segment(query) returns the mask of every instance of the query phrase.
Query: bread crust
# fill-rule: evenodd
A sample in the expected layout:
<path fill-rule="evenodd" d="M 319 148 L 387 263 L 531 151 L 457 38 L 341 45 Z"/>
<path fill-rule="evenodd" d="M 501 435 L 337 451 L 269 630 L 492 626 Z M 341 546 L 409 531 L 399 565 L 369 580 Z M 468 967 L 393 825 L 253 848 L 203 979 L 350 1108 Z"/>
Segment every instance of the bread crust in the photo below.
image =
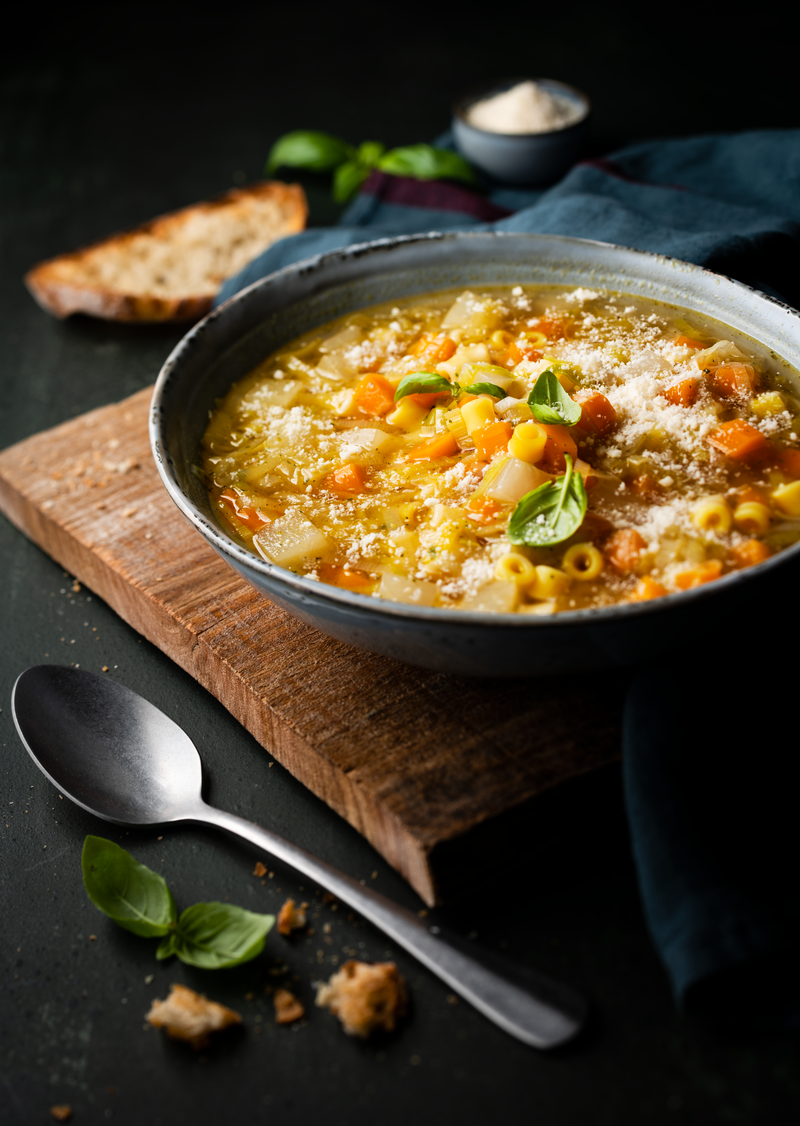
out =
<path fill-rule="evenodd" d="M 150 288 L 119 286 L 92 279 L 92 275 L 116 262 L 123 270 L 128 257 L 132 263 L 142 249 L 174 250 L 180 256 L 180 241 L 191 225 L 213 223 L 217 240 L 221 234 L 223 255 L 225 231 L 230 226 L 231 240 L 241 234 L 241 228 L 255 208 L 267 208 L 266 223 L 249 242 L 250 260 L 280 238 L 304 230 L 308 208 L 301 185 L 267 181 L 231 190 L 212 199 L 169 213 L 80 249 L 36 264 L 24 277 L 25 284 L 40 306 L 60 319 L 79 312 L 107 320 L 144 323 L 198 320 L 210 310 L 217 290 L 225 279 L 246 264 L 240 259 L 230 271 L 195 279 L 184 293 L 158 293 L 157 277 Z"/>

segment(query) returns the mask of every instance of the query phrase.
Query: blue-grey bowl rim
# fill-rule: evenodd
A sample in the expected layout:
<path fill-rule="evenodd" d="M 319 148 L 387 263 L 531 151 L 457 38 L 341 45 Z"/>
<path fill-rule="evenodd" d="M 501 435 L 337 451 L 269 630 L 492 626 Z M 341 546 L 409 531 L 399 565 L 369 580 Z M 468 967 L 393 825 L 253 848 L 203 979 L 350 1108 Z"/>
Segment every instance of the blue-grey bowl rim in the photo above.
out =
<path fill-rule="evenodd" d="M 161 480 L 174 503 L 207 541 L 223 555 L 235 561 L 235 569 L 253 570 L 308 596 L 312 602 L 321 600 L 384 616 L 415 620 L 424 623 L 442 622 L 454 626 L 485 625 L 547 631 L 581 623 L 597 624 L 668 612 L 679 598 L 682 608 L 706 600 L 749 580 L 754 573 L 762 575 L 800 554 L 800 543 L 792 545 L 753 567 L 731 572 L 708 584 L 643 602 L 619 603 L 600 608 L 561 611 L 548 617 L 508 612 L 478 612 L 439 607 L 419 607 L 352 592 L 299 575 L 270 563 L 239 545 L 194 506 L 171 471 L 171 460 L 162 438 L 163 399 L 170 376 L 183 357 L 200 342 L 208 325 L 227 316 L 227 311 L 261 287 L 279 284 L 281 279 L 294 274 L 313 273 L 325 268 L 326 263 L 390 252 L 396 246 L 463 240 L 526 239 L 591 245 L 626 254 L 630 253 L 685 269 L 734 286 L 794 315 L 800 327 L 800 313 L 791 306 L 746 284 L 685 261 L 612 243 L 554 235 L 511 232 L 433 232 L 372 240 L 307 258 L 282 268 L 242 289 L 191 328 L 169 355 L 158 376 L 151 401 L 149 428 L 152 451 Z"/>

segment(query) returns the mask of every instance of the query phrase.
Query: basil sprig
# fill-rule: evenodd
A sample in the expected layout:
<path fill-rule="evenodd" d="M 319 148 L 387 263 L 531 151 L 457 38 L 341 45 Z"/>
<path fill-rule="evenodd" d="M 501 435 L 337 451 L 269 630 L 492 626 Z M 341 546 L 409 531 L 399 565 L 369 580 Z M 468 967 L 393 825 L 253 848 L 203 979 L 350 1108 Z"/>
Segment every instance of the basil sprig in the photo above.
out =
<path fill-rule="evenodd" d="M 582 477 L 574 471 L 572 458 L 566 454 L 566 471 L 563 476 L 542 485 L 525 495 L 517 504 L 511 516 L 508 527 L 508 538 L 512 544 L 542 547 L 559 543 L 570 537 L 582 524 L 587 508 L 587 497 Z"/>
<path fill-rule="evenodd" d="M 267 934 L 275 922 L 274 916 L 256 914 L 227 903 L 198 903 L 178 915 L 174 899 L 163 877 L 135 860 L 128 852 L 110 840 L 87 835 L 81 859 L 84 886 L 93 904 L 121 927 L 143 937 L 162 937 L 156 956 L 161 960 L 175 953 L 186 964 L 209 969 L 233 966 L 248 961 L 261 952 Z"/>
<path fill-rule="evenodd" d="M 266 165 L 266 174 L 271 175 L 280 167 L 302 168 L 318 172 L 334 171 L 333 194 L 337 202 L 345 202 L 353 196 L 372 170 L 376 168 L 394 175 L 412 177 L 423 180 L 436 179 L 454 179 L 470 183 L 474 182 L 474 174 L 469 164 L 456 153 L 421 144 L 397 148 L 387 151 L 381 142 L 367 141 L 356 147 L 338 137 L 319 131 L 295 131 L 281 137 L 271 148 Z"/>
<path fill-rule="evenodd" d="M 449 394 L 454 394 L 459 390 L 457 385 L 451 384 L 445 377 L 433 372 L 420 371 L 407 374 L 400 382 L 393 397 L 395 401 L 412 394 L 422 393 L 427 394 L 445 392 Z"/>
<path fill-rule="evenodd" d="M 462 393 L 467 393 L 478 396 L 482 394 L 487 394 L 496 398 L 501 399 L 507 397 L 507 392 L 495 384 L 488 382 L 479 382 L 466 387 L 461 388 Z"/>
<path fill-rule="evenodd" d="M 567 395 L 554 373 L 550 370 L 545 370 L 538 378 L 528 397 L 528 403 L 536 421 L 545 424 L 574 426 L 581 418 L 582 408 Z"/>

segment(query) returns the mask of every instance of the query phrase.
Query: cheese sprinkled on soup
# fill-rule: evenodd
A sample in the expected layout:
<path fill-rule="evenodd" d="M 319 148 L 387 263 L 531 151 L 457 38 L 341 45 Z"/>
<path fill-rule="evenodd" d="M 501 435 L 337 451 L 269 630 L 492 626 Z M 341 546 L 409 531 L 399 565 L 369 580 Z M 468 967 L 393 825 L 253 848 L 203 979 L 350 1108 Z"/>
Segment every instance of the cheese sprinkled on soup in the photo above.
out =
<path fill-rule="evenodd" d="M 721 324 L 661 303 L 595 290 L 517 286 L 431 294 L 349 315 L 283 347 L 232 388 L 213 414 L 203 441 L 203 469 L 214 509 L 228 533 L 264 559 L 313 579 L 381 599 L 464 610 L 542 614 L 653 599 L 713 581 L 728 572 L 752 565 L 800 539 L 800 403 L 788 369 L 764 348 Z"/>

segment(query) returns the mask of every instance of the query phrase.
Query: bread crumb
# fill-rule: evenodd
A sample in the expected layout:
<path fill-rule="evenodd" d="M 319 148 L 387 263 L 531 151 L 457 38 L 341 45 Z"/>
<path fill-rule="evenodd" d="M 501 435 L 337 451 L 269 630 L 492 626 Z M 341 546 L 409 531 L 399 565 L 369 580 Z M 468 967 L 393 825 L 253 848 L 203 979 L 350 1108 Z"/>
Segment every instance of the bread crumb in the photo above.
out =
<path fill-rule="evenodd" d="M 260 861 L 255 863 L 255 867 L 252 874 L 259 878 L 265 876 L 268 870 L 266 866 Z"/>
<path fill-rule="evenodd" d="M 67 1121 L 72 1117 L 72 1109 L 70 1105 L 66 1104 L 62 1104 L 60 1105 L 55 1105 L 51 1107 L 49 1113 L 55 1119 L 62 1122 Z"/>
<path fill-rule="evenodd" d="M 157 1028 L 164 1027 L 170 1037 L 190 1043 L 194 1049 L 204 1048 L 209 1042 L 209 1033 L 241 1022 L 241 1016 L 229 1008 L 209 1000 L 192 990 L 178 984 L 173 984 L 167 1001 L 155 1000 L 146 1016 L 148 1023 Z"/>
<path fill-rule="evenodd" d="M 393 1031 L 399 1018 L 405 1015 L 407 1007 L 407 992 L 404 980 L 398 971 L 395 963 L 366 963 L 351 959 L 325 983 L 317 987 L 316 1006 L 328 1008 L 340 1021 L 347 1034 L 366 1038 L 375 1030 Z"/>
<path fill-rule="evenodd" d="M 277 927 L 278 933 L 284 936 L 288 936 L 295 930 L 305 927 L 307 922 L 306 912 L 308 907 L 307 903 L 300 904 L 299 908 L 295 906 L 295 901 L 290 898 L 281 907 L 277 920 Z"/>
<path fill-rule="evenodd" d="M 275 1019 L 277 1024 L 286 1024 L 291 1023 L 305 1016 L 305 1009 L 301 1002 L 288 990 L 280 988 L 275 991 L 274 997 Z"/>

